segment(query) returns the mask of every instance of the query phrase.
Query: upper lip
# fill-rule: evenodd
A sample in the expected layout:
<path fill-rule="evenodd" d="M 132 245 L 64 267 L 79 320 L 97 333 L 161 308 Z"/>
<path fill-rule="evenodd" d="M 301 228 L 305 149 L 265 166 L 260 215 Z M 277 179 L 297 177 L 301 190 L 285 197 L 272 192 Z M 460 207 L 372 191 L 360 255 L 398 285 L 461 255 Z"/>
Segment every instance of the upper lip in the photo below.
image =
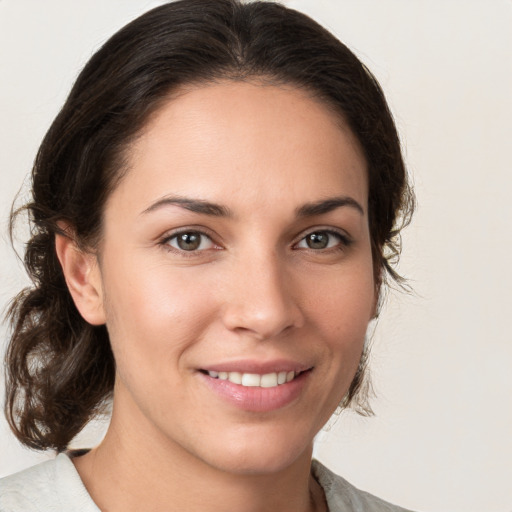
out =
<path fill-rule="evenodd" d="M 281 359 L 279 360 L 262 361 L 254 360 L 244 360 L 221 362 L 207 365 L 200 368 L 200 370 L 206 371 L 227 372 L 236 372 L 245 373 L 264 374 L 294 371 L 294 372 L 298 373 L 312 368 L 312 366 L 295 361 Z"/>

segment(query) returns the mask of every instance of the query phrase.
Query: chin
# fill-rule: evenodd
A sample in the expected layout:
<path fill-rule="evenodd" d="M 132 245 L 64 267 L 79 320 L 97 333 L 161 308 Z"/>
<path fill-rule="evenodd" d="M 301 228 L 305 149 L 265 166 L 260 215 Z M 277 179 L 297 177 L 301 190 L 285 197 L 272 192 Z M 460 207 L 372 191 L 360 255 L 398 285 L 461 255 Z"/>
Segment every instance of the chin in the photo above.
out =
<path fill-rule="evenodd" d="M 278 473 L 291 466 L 302 454 L 292 456 L 288 453 L 283 454 L 274 452 L 267 454 L 240 453 L 230 456 L 221 460 L 214 461 L 213 465 L 218 469 L 226 473 L 241 475 L 266 475 Z"/>
<path fill-rule="evenodd" d="M 256 433 L 248 437 L 244 436 L 234 436 L 228 439 L 215 449 L 207 449 L 203 460 L 211 466 L 228 473 L 242 475 L 261 475 L 277 473 L 289 467 L 301 459 L 310 461 L 312 453 L 312 440 L 294 440 L 287 436 L 265 435 L 265 432 Z"/>

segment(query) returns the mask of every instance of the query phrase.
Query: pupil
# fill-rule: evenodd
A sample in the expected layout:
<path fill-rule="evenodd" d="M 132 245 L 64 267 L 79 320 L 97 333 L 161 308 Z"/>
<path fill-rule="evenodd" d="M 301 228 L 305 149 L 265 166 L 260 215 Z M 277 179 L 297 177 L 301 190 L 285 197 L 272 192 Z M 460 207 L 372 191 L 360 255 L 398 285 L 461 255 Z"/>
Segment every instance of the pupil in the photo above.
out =
<path fill-rule="evenodd" d="M 310 248 L 317 249 L 322 249 L 328 246 L 328 235 L 324 233 L 313 233 L 309 235 L 307 239 L 307 243 Z"/>
<path fill-rule="evenodd" d="M 199 234 L 193 233 L 184 233 L 179 235 L 177 241 L 178 245 L 181 249 L 189 251 L 197 249 L 199 247 L 201 239 Z"/>

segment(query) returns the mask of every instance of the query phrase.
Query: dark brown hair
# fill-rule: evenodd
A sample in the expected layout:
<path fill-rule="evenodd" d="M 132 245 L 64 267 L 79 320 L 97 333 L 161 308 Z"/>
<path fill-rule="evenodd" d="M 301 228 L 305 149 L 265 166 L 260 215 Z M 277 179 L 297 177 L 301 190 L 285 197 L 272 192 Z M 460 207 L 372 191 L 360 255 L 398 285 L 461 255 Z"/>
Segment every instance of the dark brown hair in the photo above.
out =
<path fill-rule="evenodd" d="M 33 448 L 64 450 L 72 439 L 110 398 L 114 384 L 115 364 L 105 326 L 91 327 L 79 314 L 68 291 L 55 250 L 55 234 L 60 232 L 58 220 L 71 224 L 78 245 L 93 248 L 101 232 L 104 203 L 123 173 L 123 153 L 153 111 L 181 85 L 219 80 L 262 80 L 302 87 L 338 113 L 357 136 L 367 160 L 369 177 L 369 220 L 376 280 L 379 286 L 387 275 L 401 281 L 391 265 L 399 254 L 399 230 L 409 220 L 413 204 L 395 126 L 381 89 L 373 76 L 347 47 L 306 15 L 272 2 L 241 3 L 237 0 L 181 0 L 153 9 L 118 31 L 87 63 L 40 146 L 32 172 L 32 201 L 21 210 L 28 212 L 32 236 L 26 247 L 25 266 L 34 284 L 15 297 L 8 313 L 14 329 L 6 355 L 6 412 L 11 428 L 21 442 Z M 343 403 L 355 405 L 361 412 L 369 411 L 360 392 L 366 354 Z M 11 233 L 19 210 L 11 215 Z"/>

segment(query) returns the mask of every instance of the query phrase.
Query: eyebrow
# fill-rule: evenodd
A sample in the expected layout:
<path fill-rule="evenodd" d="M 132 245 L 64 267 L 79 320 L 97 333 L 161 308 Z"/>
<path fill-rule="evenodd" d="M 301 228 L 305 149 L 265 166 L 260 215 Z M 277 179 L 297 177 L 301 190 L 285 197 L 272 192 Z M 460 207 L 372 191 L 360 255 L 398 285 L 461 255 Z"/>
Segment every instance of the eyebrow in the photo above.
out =
<path fill-rule="evenodd" d="M 167 196 L 152 204 L 141 213 L 146 214 L 166 206 L 179 206 L 193 212 L 218 217 L 232 217 L 233 215 L 231 211 L 227 207 L 199 199 L 195 199 L 176 196 Z"/>
<path fill-rule="evenodd" d="M 188 198 L 177 196 L 166 196 L 152 204 L 141 213 L 146 214 L 167 206 L 179 206 L 193 212 L 206 215 L 218 217 L 235 217 L 230 209 L 225 206 L 210 202 L 205 200 Z M 300 218 L 320 215 L 328 213 L 340 207 L 351 207 L 364 216 L 364 208 L 354 199 L 347 196 L 339 196 L 305 204 L 299 207 L 295 210 L 296 216 Z"/>
<path fill-rule="evenodd" d="M 307 203 L 296 209 L 296 213 L 297 217 L 307 217 L 325 214 L 341 207 L 349 207 L 354 209 L 364 216 L 364 208 L 354 199 L 347 196 L 339 196 L 320 200 L 315 202 Z"/>

